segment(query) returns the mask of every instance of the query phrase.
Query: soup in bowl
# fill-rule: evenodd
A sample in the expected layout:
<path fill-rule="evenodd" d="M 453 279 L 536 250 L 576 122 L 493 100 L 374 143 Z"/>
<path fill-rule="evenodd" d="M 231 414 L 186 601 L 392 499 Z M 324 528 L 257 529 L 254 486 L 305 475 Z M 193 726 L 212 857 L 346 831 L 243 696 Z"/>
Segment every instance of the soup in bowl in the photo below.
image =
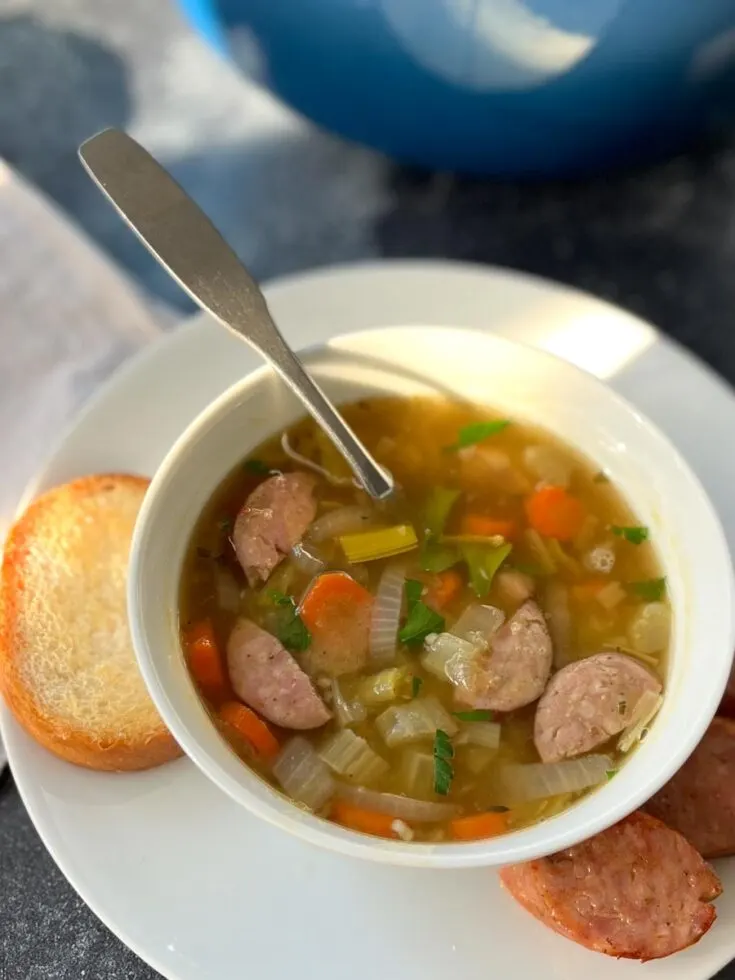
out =
<path fill-rule="evenodd" d="M 305 359 L 370 450 L 395 476 L 399 491 L 387 502 L 370 501 L 324 436 L 266 371 L 258 372 L 215 403 L 179 441 L 152 484 L 134 540 L 130 600 L 135 645 L 152 694 L 183 748 L 218 783 L 252 810 L 310 839 L 365 856 L 418 864 L 491 864 L 537 856 L 589 836 L 628 813 L 661 786 L 690 752 L 712 716 L 724 686 L 732 646 L 731 571 L 721 531 L 701 488 L 671 446 L 645 421 L 597 381 L 553 357 L 491 337 L 458 331 L 398 329 L 355 335 Z M 706 589 L 716 588 L 725 600 L 714 617 Z"/>

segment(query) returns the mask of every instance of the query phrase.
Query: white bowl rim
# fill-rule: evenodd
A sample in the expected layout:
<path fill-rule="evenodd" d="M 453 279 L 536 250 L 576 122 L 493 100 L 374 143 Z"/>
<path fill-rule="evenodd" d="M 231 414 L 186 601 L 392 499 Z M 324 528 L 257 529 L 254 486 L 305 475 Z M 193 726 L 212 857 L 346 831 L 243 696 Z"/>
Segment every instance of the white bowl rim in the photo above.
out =
<path fill-rule="evenodd" d="M 649 779 L 646 785 L 610 804 L 605 812 L 588 821 L 583 834 L 571 827 L 558 830 L 575 806 L 536 826 L 549 830 L 545 844 L 518 843 L 533 827 L 480 842 L 428 844 L 384 840 L 349 831 L 314 815 L 306 814 L 274 789 L 267 804 L 244 784 L 268 785 L 242 762 L 240 778 L 234 780 L 200 745 L 181 718 L 158 674 L 141 620 L 141 598 L 137 587 L 153 516 L 160 505 L 160 495 L 186 453 L 190 443 L 215 424 L 244 393 L 274 375 L 271 367 L 265 363 L 225 390 L 194 419 L 174 443 L 152 479 L 137 520 L 131 548 L 128 581 L 128 613 L 135 654 L 150 695 L 174 737 L 197 767 L 227 794 L 251 812 L 303 840 L 346 855 L 397 865 L 436 868 L 496 866 L 537 858 L 580 842 L 612 825 L 643 804 L 677 771 L 695 748 L 716 711 L 730 673 L 731 657 L 723 656 L 710 677 L 708 704 L 701 703 L 668 767 Z M 550 361 L 594 388 L 619 410 L 634 416 L 642 432 L 662 446 L 698 494 L 702 517 L 709 520 L 727 583 L 725 608 L 716 610 L 728 640 L 722 651 L 731 651 L 735 643 L 735 579 L 726 540 L 718 517 L 702 484 L 670 440 L 650 420 L 604 382 L 575 365 L 547 351 L 491 333 L 464 327 L 391 324 L 334 336 L 329 341 L 300 349 L 299 355 L 305 363 L 338 344 L 404 330 L 484 337 L 489 343 L 525 351 L 539 361 Z M 615 789 L 615 780 L 579 802 L 604 793 L 610 798 Z"/>

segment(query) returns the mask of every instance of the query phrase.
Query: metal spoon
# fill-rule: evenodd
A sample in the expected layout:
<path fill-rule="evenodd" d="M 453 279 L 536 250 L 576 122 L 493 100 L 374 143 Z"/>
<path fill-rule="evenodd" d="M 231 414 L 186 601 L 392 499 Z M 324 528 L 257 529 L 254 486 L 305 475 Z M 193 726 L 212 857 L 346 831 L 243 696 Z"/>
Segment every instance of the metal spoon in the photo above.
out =
<path fill-rule="evenodd" d="M 125 220 L 162 266 L 197 303 L 220 323 L 248 342 L 266 358 L 300 399 L 348 462 L 359 482 L 372 497 L 383 500 L 394 491 L 392 475 L 377 463 L 313 380 L 285 341 L 272 318 L 260 288 L 206 215 L 152 156 L 134 140 L 122 131 L 109 129 L 84 142 L 79 149 L 80 159 L 88 172 Z"/>

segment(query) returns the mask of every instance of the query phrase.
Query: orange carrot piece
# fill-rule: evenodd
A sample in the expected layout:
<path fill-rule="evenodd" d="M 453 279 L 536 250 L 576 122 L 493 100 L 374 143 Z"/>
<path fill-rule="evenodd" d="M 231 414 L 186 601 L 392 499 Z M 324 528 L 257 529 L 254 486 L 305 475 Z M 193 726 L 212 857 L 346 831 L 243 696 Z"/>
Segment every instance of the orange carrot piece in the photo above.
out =
<path fill-rule="evenodd" d="M 554 486 L 543 486 L 526 499 L 526 512 L 530 525 L 541 535 L 563 541 L 571 540 L 580 532 L 586 516 L 585 508 L 580 501 L 563 488 Z"/>
<path fill-rule="evenodd" d="M 330 815 L 331 820 L 347 828 L 371 835 L 388 838 L 397 838 L 398 834 L 393 828 L 394 818 L 388 815 L 356 807 L 339 800 L 332 804 Z"/>
<path fill-rule="evenodd" d="M 507 814 L 499 812 L 486 812 L 456 819 L 451 821 L 449 826 L 452 839 L 459 841 L 466 841 L 479 840 L 498 835 L 506 831 L 507 827 Z"/>
<path fill-rule="evenodd" d="M 578 601 L 583 602 L 590 601 L 595 598 L 600 591 L 604 588 L 606 584 L 604 580 L 594 579 L 589 580 L 589 581 L 577 584 L 571 588 L 572 597 Z"/>
<path fill-rule="evenodd" d="M 372 601 L 372 594 L 344 572 L 328 572 L 319 576 L 313 584 L 304 598 L 299 611 L 302 620 L 310 631 L 314 632 L 329 626 L 331 620 L 348 616 L 356 607 Z"/>
<path fill-rule="evenodd" d="M 280 747 L 278 740 L 269 727 L 257 714 L 243 704 L 233 701 L 227 701 L 219 710 L 220 718 L 237 731 L 261 758 L 270 761 L 279 753 Z"/>
<path fill-rule="evenodd" d="M 517 535 L 518 529 L 517 524 L 513 519 L 493 518 L 480 514 L 468 514 L 463 517 L 460 530 L 461 534 L 483 537 L 501 536 L 508 540 L 513 540 Z"/>
<path fill-rule="evenodd" d="M 463 579 L 459 572 L 454 569 L 448 569 L 431 577 L 425 597 L 426 604 L 436 611 L 443 609 L 459 595 L 463 586 Z"/>
<path fill-rule="evenodd" d="M 185 639 L 189 666 L 194 679 L 204 695 L 209 699 L 215 701 L 220 700 L 228 695 L 229 685 L 222 659 L 214 634 L 211 621 L 205 620 L 194 625 L 186 632 Z"/>

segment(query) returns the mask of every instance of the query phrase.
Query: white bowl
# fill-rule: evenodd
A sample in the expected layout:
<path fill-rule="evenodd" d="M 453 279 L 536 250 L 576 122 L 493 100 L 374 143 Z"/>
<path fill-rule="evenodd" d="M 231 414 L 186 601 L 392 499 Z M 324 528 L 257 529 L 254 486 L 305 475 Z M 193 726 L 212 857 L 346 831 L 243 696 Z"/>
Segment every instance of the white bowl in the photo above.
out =
<path fill-rule="evenodd" d="M 304 415 L 301 406 L 267 367 L 257 371 L 223 394 L 193 422 L 166 457 L 147 493 L 134 534 L 129 575 L 129 617 L 138 661 L 151 694 L 169 728 L 186 753 L 209 778 L 247 809 L 303 839 L 346 854 L 394 864 L 433 867 L 493 866 L 540 857 L 590 837 L 632 812 L 664 784 L 692 752 L 713 716 L 724 689 L 732 659 L 734 635 L 733 571 L 722 529 L 703 488 L 669 441 L 631 406 L 594 378 L 551 355 L 484 333 L 442 328 L 396 327 L 349 335 L 305 354 L 303 359 L 326 393 L 339 403 L 379 394 L 448 394 L 497 408 L 504 414 L 544 426 L 581 450 L 609 474 L 631 504 L 638 519 L 650 528 L 666 575 L 674 619 L 665 702 L 647 738 L 614 779 L 560 815 L 536 826 L 482 842 L 433 845 L 390 841 L 359 835 L 301 811 L 257 776 L 233 754 L 215 730 L 197 696 L 185 666 L 178 635 L 178 593 L 182 562 L 195 522 L 217 485 L 254 447 Z"/>

